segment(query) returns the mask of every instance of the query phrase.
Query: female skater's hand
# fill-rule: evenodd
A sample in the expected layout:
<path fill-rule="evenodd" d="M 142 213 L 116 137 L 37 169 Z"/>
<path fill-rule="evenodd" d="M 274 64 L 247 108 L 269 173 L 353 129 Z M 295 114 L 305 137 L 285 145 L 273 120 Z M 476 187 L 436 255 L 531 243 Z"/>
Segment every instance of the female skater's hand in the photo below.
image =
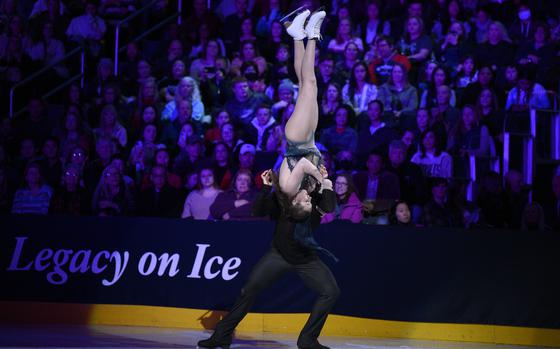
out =
<path fill-rule="evenodd" d="M 271 169 L 268 169 L 261 174 L 261 178 L 263 182 L 263 184 L 268 186 L 272 186 Z"/>
<path fill-rule="evenodd" d="M 328 172 L 324 165 L 320 165 L 319 170 L 324 179 L 328 178 Z"/>

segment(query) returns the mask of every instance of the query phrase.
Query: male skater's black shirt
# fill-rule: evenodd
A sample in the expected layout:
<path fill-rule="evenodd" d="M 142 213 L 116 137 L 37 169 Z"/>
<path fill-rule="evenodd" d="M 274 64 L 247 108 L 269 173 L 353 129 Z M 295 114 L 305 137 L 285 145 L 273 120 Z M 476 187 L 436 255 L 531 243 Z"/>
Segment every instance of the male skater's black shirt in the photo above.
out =
<path fill-rule="evenodd" d="M 283 215 L 277 198 L 271 187 L 264 185 L 253 204 L 253 215 L 258 216 L 264 216 L 268 215 L 277 222 L 272 244 L 289 263 L 296 264 L 302 264 L 307 263 L 317 258 L 315 251 L 299 243 L 294 237 L 294 231 L 297 221 L 289 217 Z M 336 203 L 336 197 L 333 191 L 328 189 L 323 189 L 322 193 L 311 194 L 313 207 L 310 221 L 311 227 L 314 231 L 319 225 L 322 217 L 321 211 L 326 213 L 334 211 Z"/>

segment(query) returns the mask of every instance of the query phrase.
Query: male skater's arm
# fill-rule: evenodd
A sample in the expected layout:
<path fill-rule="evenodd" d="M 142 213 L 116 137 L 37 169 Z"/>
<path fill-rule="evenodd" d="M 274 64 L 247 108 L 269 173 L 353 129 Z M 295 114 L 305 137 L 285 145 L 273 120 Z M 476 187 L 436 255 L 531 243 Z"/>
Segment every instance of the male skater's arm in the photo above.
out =
<path fill-rule="evenodd" d="M 252 212 L 253 216 L 263 217 L 268 215 L 272 218 L 277 217 L 280 211 L 278 205 L 277 201 L 273 192 L 272 191 L 272 181 L 270 175 L 271 170 L 266 170 L 260 175 L 263 181 L 263 185 L 261 191 L 257 195 L 253 204 L 252 208 Z"/>
<path fill-rule="evenodd" d="M 334 211 L 336 206 L 336 196 L 332 188 L 332 182 L 328 179 L 323 179 L 322 186 L 319 192 L 319 199 L 317 203 L 317 207 L 324 213 L 329 213 Z"/>

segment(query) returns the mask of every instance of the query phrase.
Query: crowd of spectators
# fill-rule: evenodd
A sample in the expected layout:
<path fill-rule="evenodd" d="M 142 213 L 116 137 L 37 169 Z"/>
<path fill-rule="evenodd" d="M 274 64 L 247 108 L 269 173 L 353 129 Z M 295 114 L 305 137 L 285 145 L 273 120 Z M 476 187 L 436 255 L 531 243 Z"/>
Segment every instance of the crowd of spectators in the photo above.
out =
<path fill-rule="evenodd" d="M 283 129 L 294 108 L 299 88 L 292 62 L 292 41 L 286 36 L 280 18 L 301 3 L 281 0 L 228 0 L 208 2 L 204 0 L 184 1 L 181 25 L 174 21 L 135 42 L 134 33 L 144 32 L 177 10 L 175 0 L 159 0 L 135 22 L 125 26 L 122 40 L 125 44 L 115 77 L 113 51 L 115 23 L 148 3 L 138 0 L 0 0 L 0 70 L 3 92 L 0 131 L 0 212 L 27 214 L 113 215 L 179 217 L 187 219 L 252 220 L 251 203 L 262 184 L 259 173 L 269 168 L 279 169 L 285 147 Z M 554 109 L 560 74 L 560 14 L 555 1 L 537 0 L 333 0 L 325 3 L 328 13 L 316 56 L 319 122 L 315 138 L 335 187 L 337 209 L 323 217 L 322 223 L 340 220 L 369 224 L 528 229 L 560 229 L 560 168 L 551 174 L 550 197 L 541 205 L 533 200 L 519 170 L 512 169 L 505 174 L 493 172 L 489 164 L 503 146 L 504 120 L 507 114 L 526 115 L 529 109 Z M 43 78 L 25 90 L 25 113 L 7 118 L 6 90 L 36 70 L 56 62 L 79 43 L 87 46 L 88 68 L 83 87 L 79 81 L 71 83 L 57 100 L 43 100 L 40 93 L 68 80 L 71 62 L 56 63 Z M 469 155 L 478 157 L 475 197 L 467 199 Z M 312 1 L 305 2 L 312 10 L 322 4 Z"/>

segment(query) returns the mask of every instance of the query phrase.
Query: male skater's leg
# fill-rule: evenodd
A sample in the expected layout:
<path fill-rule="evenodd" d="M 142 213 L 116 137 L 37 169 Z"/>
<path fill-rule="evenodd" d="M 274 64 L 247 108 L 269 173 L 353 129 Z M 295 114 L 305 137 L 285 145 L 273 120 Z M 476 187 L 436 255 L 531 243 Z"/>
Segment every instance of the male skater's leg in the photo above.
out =
<path fill-rule="evenodd" d="M 232 334 L 238 324 L 245 316 L 249 311 L 252 306 L 257 295 L 264 289 L 280 277 L 286 272 L 292 269 L 292 265 L 287 262 L 279 253 L 275 248 L 271 248 L 267 254 L 257 263 L 251 272 L 248 280 L 242 289 L 240 295 L 228 314 L 217 324 L 214 334 L 207 340 L 198 343 L 198 347 L 211 348 L 230 345 L 232 338 Z"/>
<path fill-rule="evenodd" d="M 301 265 L 295 265 L 296 271 L 306 285 L 308 287 L 316 292 L 318 296 L 307 321 L 301 332 L 297 343 L 299 348 L 326 348 L 318 343 L 317 339 L 325 323 L 329 313 L 337 300 L 340 292 L 336 281 L 331 271 L 320 259 Z"/>

